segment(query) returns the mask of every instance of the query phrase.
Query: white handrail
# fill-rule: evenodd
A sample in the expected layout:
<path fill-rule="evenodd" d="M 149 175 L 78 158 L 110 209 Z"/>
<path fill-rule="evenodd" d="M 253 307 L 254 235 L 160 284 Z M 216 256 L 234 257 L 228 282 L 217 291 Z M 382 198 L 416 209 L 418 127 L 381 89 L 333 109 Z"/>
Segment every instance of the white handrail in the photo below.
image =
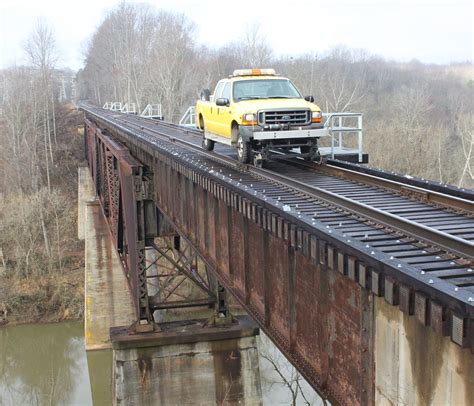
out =
<path fill-rule="evenodd" d="M 343 134 L 357 134 L 357 148 L 354 152 L 358 153 L 358 158 L 359 162 L 362 162 L 363 156 L 363 140 L 362 117 L 362 113 L 340 112 L 336 113 L 323 113 L 323 117 L 325 118 L 324 126 L 328 129 L 331 136 L 331 158 L 334 159 L 336 145 L 336 136 L 337 138 L 337 146 L 341 151 L 343 148 Z M 353 126 L 347 125 L 347 119 L 357 119 L 357 125 Z"/>

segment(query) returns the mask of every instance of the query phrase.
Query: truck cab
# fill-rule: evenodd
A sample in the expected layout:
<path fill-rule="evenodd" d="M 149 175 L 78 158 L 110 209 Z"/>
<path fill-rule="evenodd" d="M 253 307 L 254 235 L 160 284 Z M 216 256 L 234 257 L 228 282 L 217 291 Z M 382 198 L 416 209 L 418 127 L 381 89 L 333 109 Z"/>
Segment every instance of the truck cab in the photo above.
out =
<path fill-rule="evenodd" d="M 319 159 L 317 143 L 318 138 L 328 135 L 323 125 L 321 110 L 313 101 L 312 96 L 304 97 L 289 79 L 277 75 L 273 69 L 244 69 L 234 71 L 233 75 L 218 82 L 212 95 L 204 91 L 196 106 L 196 118 L 198 127 L 203 131 L 203 147 L 208 150 L 212 150 L 216 142 L 236 147 L 239 161 L 247 164 L 253 157 L 256 164 L 270 157 L 273 152 L 281 153 L 298 150 L 305 159 Z"/>

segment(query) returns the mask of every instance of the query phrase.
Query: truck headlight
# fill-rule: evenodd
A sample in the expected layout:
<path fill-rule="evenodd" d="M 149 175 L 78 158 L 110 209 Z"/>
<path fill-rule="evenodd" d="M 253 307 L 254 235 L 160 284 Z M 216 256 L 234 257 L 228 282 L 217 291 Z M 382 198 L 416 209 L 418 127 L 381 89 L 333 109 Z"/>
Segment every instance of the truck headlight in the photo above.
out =
<path fill-rule="evenodd" d="M 314 123 L 318 123 L 322 122 L 322 112 L 320 111 L 313 111 L 312 114 L 312 120 L 310 120 Z"/>
<path fill-rule="evenodd" d="M 256 119 L 256 115 L 252 113 L 247 113 L 242 116 L 242 125 L 255 125 L 257 124 Z"/>

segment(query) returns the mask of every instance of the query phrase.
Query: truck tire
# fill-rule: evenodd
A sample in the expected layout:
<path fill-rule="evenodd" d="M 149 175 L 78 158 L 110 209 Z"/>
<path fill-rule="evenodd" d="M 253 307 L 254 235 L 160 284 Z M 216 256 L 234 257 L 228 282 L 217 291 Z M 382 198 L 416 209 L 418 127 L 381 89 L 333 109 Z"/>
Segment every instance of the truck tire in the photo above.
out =
<path fill-rule="evenodd" d="M 250 143 L 244 140 L 241 135 L 238 136 L 237 145 L 237 154 L 239 162 L 244 163 L 249 163 L 251 158 L 251 153 L 252 151 Z"/>
<path fill-rule="evenodd" d="M 203 89 L 200 95 L 200 100 L 205 101 L 210 101 L 210 90 L 208 89 Z"/>
<path fill-rule="evenodd" d="M 199 128 L 203 131 L 202 148 L 206 150 L 211 151 L 214 149 L 215 143 L 214 141 L 206 138 L 205 135 L 205 130 L 204 121 L 201 115 L 199 118 Z"/>
<path fill-rule="evenodd" d="M 209 151 L 213 151 L 215 145 L 215 141 L 205 138 L 204 134 L 203 137 L 202 144 L 202 148 Z"/>

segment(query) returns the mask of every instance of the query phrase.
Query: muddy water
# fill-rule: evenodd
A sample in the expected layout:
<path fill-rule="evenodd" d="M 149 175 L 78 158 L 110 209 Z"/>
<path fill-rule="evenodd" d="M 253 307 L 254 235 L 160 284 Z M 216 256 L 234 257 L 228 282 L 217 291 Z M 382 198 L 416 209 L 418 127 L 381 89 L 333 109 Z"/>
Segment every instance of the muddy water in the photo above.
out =
<path fill-rule="evenodd" d="M 4 326 L 0 328 L 0 405 L 91 405 L 92 401 L 86 355 L 84 347 L 84 331 L 82 322 L 63 322 L 65 323 L 15 326 Z"/>
<path fill-rule="evenodd" d="M 59 405 L 84 406 L 93 404 L 99 406 L 112 404 L 111 372 L 112 362 L 111 351 L 93 351 L 86 354 L 84 347 L 84 331 L 82 322 L 64 322 L 66 323 L 16 326 L 5 326 L 0 328 L 0 406 L 9 405 Z M 291 390 L 285 385 L 275 367 L 290 381 L 295 378 L 295 372 L 286 359 L 263 334 L 258 340 L 263 405 L 291 405 Z M 307 383 L 301 380 L 301 389 L 304 393 L 304 397 L 299 394 L 296 400 L 297 405 L 321 405 L 320 400 Z"/>

